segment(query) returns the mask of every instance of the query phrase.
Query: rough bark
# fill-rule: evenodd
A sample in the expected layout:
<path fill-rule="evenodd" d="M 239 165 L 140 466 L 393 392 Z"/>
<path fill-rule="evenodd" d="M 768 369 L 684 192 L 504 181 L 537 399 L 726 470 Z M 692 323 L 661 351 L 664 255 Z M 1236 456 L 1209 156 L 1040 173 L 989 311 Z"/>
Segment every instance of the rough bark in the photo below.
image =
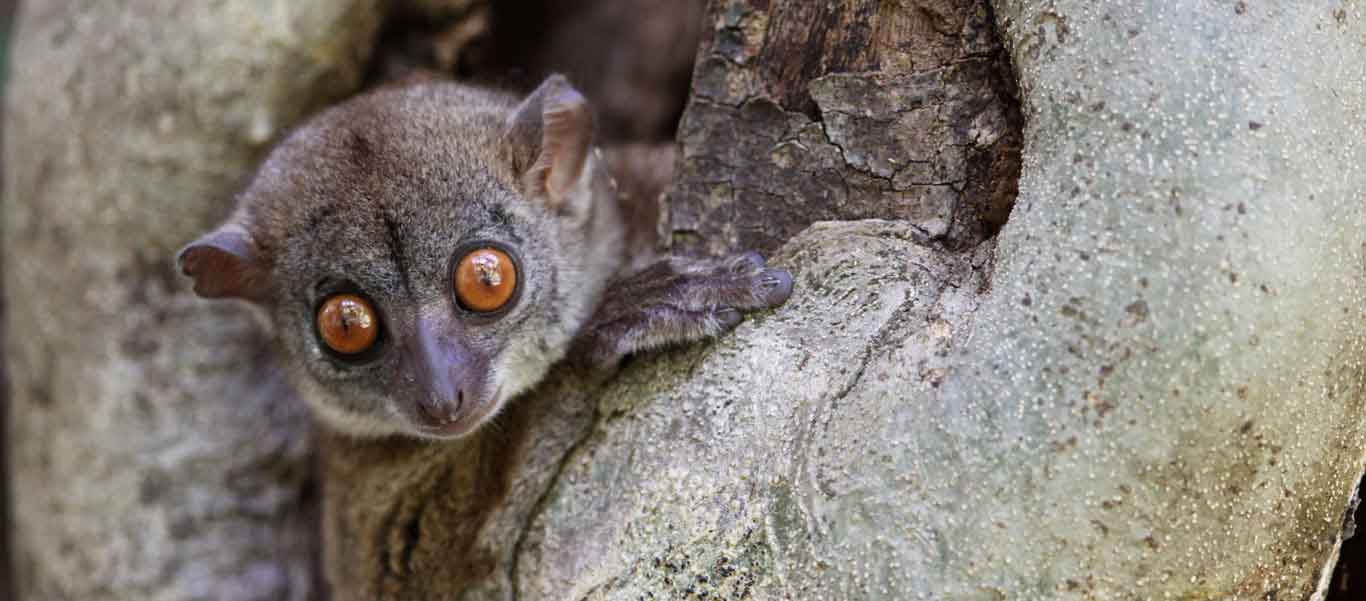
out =
<path fill-rule="evenodd" d="M 768 599 L 1310 599 L 1326 579 L 1363 457 L 1363 184 L 1360 111 L 1366 99 L 1366 68 L 1359 60 L 1363 16 L 1355 5 L 1284 3 L 1216 8 L 1204 2 L 1096 3 L 1000 3 L 998 13 L 1020 70 L 1028 126 L 1019 202 L 1002 234 L 988 278 L 977 255 L 942 252 L 914 222 L 821 225 L 789 244 L 779 258 L 799 276 L 790 304 L 718 344 L 639 365 L 604 392 L 593 432 L 570 455 L 534 518 L 517 566 L 519 591 L 584 599 L 699 596 Z M 738 166 L 714 176 L 725 181 L 745 177 Z"/>
<path fill-rule="evenodd" d="M 691 101 L 680 128 L 684 154 L 670 208 L 674 246 L 684 250 L 722 251 L 740 247 L 770 252 L 814 221 L 894 217 L 911 221 L 936 243 L 955 249 L 970 248 L 996 232 L 1013 202 L 1019 167 L 1020 124 L 1008 63 L 994 32 L 986 0 L 843 0 L 836 2 L 720 0 L 710 8 L 710 27 L 696 68 Z"/>
<path fill-rule="evenodd" d="M 241 305 L 205 303 L 191 295 L 171 264 L 176 248 L 226 215 L 236 188 L 268 144 L 292 123 L 316 107 L 350 93 L 358 83 L 380 12 L 372 0 L 273 3 L 89 2 L 45 0 L 20 7 L 5 114 L 4 273 L 9 312 L 7 346 L 13 393 L 8 442 L 15 494 L 13 513 L 17 594 L 23 599 L 309 599 L 313 590 L 315 550 L 308 427 L 301 405 L 280 402 L 284 391 L 264 339 Z"/>

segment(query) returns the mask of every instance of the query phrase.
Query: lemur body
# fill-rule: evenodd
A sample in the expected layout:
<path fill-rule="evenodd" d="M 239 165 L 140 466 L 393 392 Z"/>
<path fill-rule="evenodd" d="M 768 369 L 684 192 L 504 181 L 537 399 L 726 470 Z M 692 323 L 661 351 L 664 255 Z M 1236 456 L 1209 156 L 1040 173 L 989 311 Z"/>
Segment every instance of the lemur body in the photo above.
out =
<path fill-rule="evenodd" d="M 577 359 L 608 365 L 630 352 L 713 336 L 739 323 L 740 311 L 776 306 L 791 293 L 791 277 L 750 253 L 724 259 L 666 258 L 632 274 L 613 183 L 593 145 L 593 119 L 585 99 L 561 77 L 552 77 L 522 102 L 495 91 L 435 80 L 374 91 L 323 112 L 280 143 L 266 159 L 226 223 L 181 250 L 180 263 L 202 297 L 237 297 L 260 305 L 270 317 L 295 387 L 325 423 L 344 432 L 365 436 L 398 434 L 449 439 L 470 433 L 543 378 L 548 369 L 573 349 Z"/>

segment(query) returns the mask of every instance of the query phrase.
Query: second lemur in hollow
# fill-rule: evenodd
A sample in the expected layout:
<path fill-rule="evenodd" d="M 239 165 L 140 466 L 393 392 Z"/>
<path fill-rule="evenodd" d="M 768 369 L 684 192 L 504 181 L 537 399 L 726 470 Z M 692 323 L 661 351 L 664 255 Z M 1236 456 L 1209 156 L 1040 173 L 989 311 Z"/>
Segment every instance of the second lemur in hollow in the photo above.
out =
<path fill-rule="evenodd" d="M 325 424 L 361 437 L 398 433 L 425 438 L 456 438 L 474 431 L 518 395 L 537 384 L 553 364 L 567 357 L 607 366 L 629 353 L 714 336 L 739 324 L 742 311 L 778 306 L 791 295 L 792 279 L 751 252 L 717 260 L 668 257 L 633 272 L 613 183 L 593 145 L 593 117 L 586 100 L 561 77 L 553 75 L 525 100 L 453 82 L 430 81 L 374 91 L 322 112 L 271 151 L 226 223 L 185 247 L 177 258 L 200 296 L 240 298 L 258 304 L 269 316 L 295 388 Z"/>

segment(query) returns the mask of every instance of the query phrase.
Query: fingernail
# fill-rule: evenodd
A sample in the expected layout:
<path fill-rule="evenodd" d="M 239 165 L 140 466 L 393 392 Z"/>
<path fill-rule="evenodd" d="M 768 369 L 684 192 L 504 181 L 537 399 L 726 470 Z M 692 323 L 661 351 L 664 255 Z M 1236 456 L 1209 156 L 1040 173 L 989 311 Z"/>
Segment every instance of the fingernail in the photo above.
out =
<path fill-rule="evenodd" d="M 791 295 L 793 288 L 793 279 L 789 273 L 780 269 L 767 269 L 759 277 L 759 284 L 763 291 L 762 296 L 769 306 L 776 306 L 786 301 Z"/>

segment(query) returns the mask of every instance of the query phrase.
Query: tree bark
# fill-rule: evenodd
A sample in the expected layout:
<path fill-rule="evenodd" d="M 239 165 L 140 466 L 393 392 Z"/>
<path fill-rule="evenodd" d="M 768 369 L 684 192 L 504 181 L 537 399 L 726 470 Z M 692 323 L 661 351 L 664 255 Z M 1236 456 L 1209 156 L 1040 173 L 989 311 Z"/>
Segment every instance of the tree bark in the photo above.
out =
<path fill-rule="evenodd" d="M 1350 120 L 1366 102 L 1366 65 L 1354 60 L 1364 28 L 1359 9 L 1327 3 L 1216 7 L 1204 2 L 1095 3 L 1079 1 L 1041 4 L 1001 1 L 996 14 L 1015 60 L 1027 117 L 1019 200 L 996 243 L 972 244 L 914 211 L 924 204 L 887 204 L 874 185 L 848 197 L 894 211 L 902 219 L 815 224 L 784 245 L 774 260 L 797 276 L 793 299 L 713 345 L 642 358 L 591 398 L 593 414 L 535 396 L 520 411 L 547 405 L 565 412 L 559 436 L 530 418 L 524 441 L 497 447 L 513 457 L 533 441 L 551 453 L 503 464 L 498 481 L 538 484 L 503 487 L 509 508 L 479 514 L 476 539 L 488 542 L 483 579 L 438 578 L 405 586 L 437 596 L 602 599 L 672 598 L 985 599 L 1314 598 L 1321 595 L 1363 461 L 1362 266 L 1366 247 L 1359 125 Z M 826 171 L 782 172 L 783 165 L 825 165 L 852 182 L 876 154 L 827 150 L 843 121 L 825 116 L 817 123 L 786 86 L 740 102 L 728 148 L 695 112 L 711 111 L 706 56 L 728 46 L 732 56 L 763 56 L 752 41 L 780 39 L 782 19 L 753 19 L 797 4 L 715 3 L 716 27 L 732 23 L 740 41 L 705 52 L 683 136 L 685 159 L 672 227 L 680 247 L 768 246 L 766 229 L 798 228 L 802 215 L 747 218 L 777 205 L 844 197 L 784 191 Z M 429 524 L 457 524 L 426 509 L 419 520 L 376 521 L 362 538 L 423 550 Z M 809 79 L 815 110 L 832 81 L 871 91 L 858 81 L 902 81 L 897 91 L 922 89 L 880 71 Z M 375 486 L 370 493 L 329 503 L 393 507 L 442 498 Z M 851 141 L 920 139 L 893 125 Z M 734 203 L 732 190 L 776 189 L 763 203 Z M 743 73 L 721 89 L 765 90 Z M 426 455 L 389 474 L 432 468 Z M 991 203 L 965 194 L 951 210 Z M 706 192 L 688 193 L 689 180 L 706 180 Z M 911 106 L 928 93 L 897 97 Z M 882 96 L 867 97 L 874 115 Z"/>
<path fill-rule="evenodd" d="M 219 600 L 310 599 L 314 592 L 316 494 L 312 483 L 310 437 L 303 407 L 289 400 L 263 336 L 242 306 L 205 303 L 191 294 L 172 263 L 177 248 L 227 215 L 237 187 L 271 141 L 308 111 L 355 91 L 380 14 L 376 2 L 207 3 L 43 0 L 23 4 L 18 15 L 5 114 L 4 265 L 12 402 L 8 436 L 10 467 L 14 482 L 13 529 L 17 595 L 22 599 L 214 599 Z"/>
<path fill-rule="evenodd" d="M 918 219 L 816 224 L 785 245 L 776 262 L 793 270 L 798 287 L 788 304 L 712 346 L 639 362 L 602 393 L 593 430 L 561 465 L 521 544 L 515 579 L 525 598 L 990 599 L 1321 599 L 1363 463 L 1366 374 L 1362 367 L 1366 207 L 1358 115 L 1366 104 L 1366 65 L 1356 59 L 1366 24 L 1358 7 L 1325 2 L 1218 5 L 1202 2 L 1102 3 L 998 1 L 996 14 L 1018 69 L 1027 125 L 1019 199 L 997 241 L 962 252 L 932 236 Z M 785 163 L 781 135 L 770 134 L 771 146 L 735 153 L 713 164 L 709 200 L 721 205 L 756 172 L 773 175 L 764 162 Z M 722 245 L 750 234 L 720 226 Z M 751 206 L 719 210 L 743 218 Z M 734 144 L 764 133 L 745 131 Z"/>
<path fill-rule="evenodd" d="M 1019 170 L 1020 118 L 1008 62 L 993 29 L 990 8 L 984 0 L 845 0 L 830 2 L 724 0 L 713 3 L 709 16 L 712 26 L 697 65 L 690 104 L 679 130 L 684 153 L 671 203 L 672 243 L 681 250 L 719 252 L 745 247 L 770 252 L 815 221 L 894 217 L 910 221 L 935 243 L 951 249 L 969 249 L 993 235 L 1004 221 L 1014 199 Z"/>

